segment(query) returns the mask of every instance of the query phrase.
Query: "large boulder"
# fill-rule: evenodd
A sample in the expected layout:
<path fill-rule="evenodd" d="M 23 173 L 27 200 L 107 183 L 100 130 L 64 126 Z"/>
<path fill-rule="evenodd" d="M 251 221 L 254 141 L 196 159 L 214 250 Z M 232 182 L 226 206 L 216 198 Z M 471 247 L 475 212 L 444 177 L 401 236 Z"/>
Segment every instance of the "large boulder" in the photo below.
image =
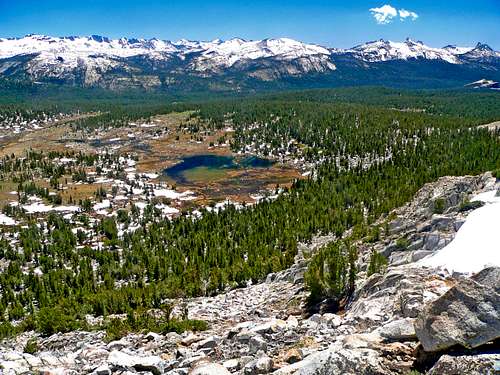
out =
<path fill-rule="evenodd" d="M 153 373 L 154 375 L 158 375 L 164 372 L 165 366 L 165 362 L 160 357 L 156 356 L 131 355 L 127 353 L 120 351 L 115 350 L 110 353 L 108 357 L 107 362 L 114 367 L 121 369 L 127 369 L 132 368 L 137 371 L 147 371 Z"/>
<path fill-rule="evenodd" d="M 463 374 L 472 375 L 495 374 L 500 370 L 500 354 L 480 354 L 478 355 L 464 355 L 460 356 L 442 355 L 432 368 L 428 371 L 428 375 L 448 375 Z"/>
<path fill-rule="evenodd" d="M 448 280 L 443 276 L 437 275 L 435 270 L 421 267 L 400 266 L 389 268 L 385 274 L 374 274 L 359 285 L 348 308 L 348 311 L 343 320 L 343 324 L 355 324 L 362 321 L 365 326 L 371 326 L 375 328 L 391 321 L 403 318 L 416 318 L 427 303 L 436 299 L 446 292 L 450 287 Z"/>
<path fill-rule="evenodd" d="M 415 329 L 417 336 L 425 351 L 431 352 L 443 350 L 456 345 L 460 345 L 467 348 L 475 348 L 500 337 L 500 267 L 486 268 L 473 277 L 462 279 L 452 288 L 442 296 L 426 306 L 415 322 Z"/>
<path fill-rule="evenodd" d="M 416 339 L 415 331 L 414 326 L 414 319 L 410 318 L 404 318 L 402 319 L 394 320 L 375 330 L 385 339 L 391 341 L 399 341 L 412 340 Z"/>
<path fill-rule="evenodd" d="M 274 372 L 273 375 L 306 375 L 329 374 L 357 375 L 362 374 L 390 374 L 389 370 L 383 368 L 380 362 L 379 353 L 371 349 L 359 348 L 354 350 L 343 348 L 341 343 L 334 345 L 328 349 L 314 353 L 300 361 L 284 367 Z"/>

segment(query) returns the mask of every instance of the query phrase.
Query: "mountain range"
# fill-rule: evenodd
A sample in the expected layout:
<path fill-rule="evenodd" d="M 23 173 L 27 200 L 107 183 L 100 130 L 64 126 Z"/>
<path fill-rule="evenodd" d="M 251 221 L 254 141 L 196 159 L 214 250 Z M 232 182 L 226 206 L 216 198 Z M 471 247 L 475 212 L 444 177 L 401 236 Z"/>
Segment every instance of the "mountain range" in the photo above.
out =
<path fill-rule="evenodd" d="M 500 80 L 500 53 L 485 44 L 479 43 L 474 47 L 460 47 L 449 45 L 442 48 L 429 47 L 422 42 L 407 39 L 403 42 L 380 40 L 365 43 L 349 49 L 329 48 L 285 38 L 250 41 L 238 38 L 228 40 L 198 41 L 181 40 L 174 42 L 157 39 L 112 39 L 96 35 L 85 37 L 55 37 L 40 35 L 28 35 L 21 38 L 0 38 L 0 78 L 39 83 L 51 83 L 87 87 L 100 87 L 115 90 L 136 88 L 154 90 L 198 90 L 237 91 L 263 89 L 322 87 L 345 85 L 378 84 L 401 87 L 458 87 L 479 79 Z"/>

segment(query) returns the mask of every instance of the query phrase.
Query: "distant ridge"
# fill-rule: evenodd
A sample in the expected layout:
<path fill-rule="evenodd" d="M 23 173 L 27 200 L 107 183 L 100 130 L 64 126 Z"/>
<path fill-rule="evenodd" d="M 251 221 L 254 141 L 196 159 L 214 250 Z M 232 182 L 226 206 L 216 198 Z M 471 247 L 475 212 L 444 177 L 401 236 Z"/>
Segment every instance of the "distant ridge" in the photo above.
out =
<path fill-rule="evenodd" d="M 403 42 L 395 42 L 382 39 L 365 43 L 349 49 L 330 48 L 286 38 L 251 40 L 235 38 L 229 40 L 193 41 L 182 39 L 174 42 L 155 38 L 147 39 L 128 38 L 112 39 L 101 35 L 56 37 L 32 34 L 20 38 L 0 38 L 0 77 L 10 77 L 29 81 L 52 82 L 86 87 L 162 89 L 180 88 L 189 90 L 196 86 L 212 89 L 234 90 L 265 87 L 281 87 L 289 85 L 311 87 L 344 84 L 367 84 L 375 82 L 391 85 L 398 83 L 412 85 L 419 81 L 423 87 L 432 81 L 438 86 L 462 85 L 481 78 L 498 79 L 500 70 L 500 52 L 495 51 L 486 44 L 479 43 L 474 47 L 460 47 L 449 45 L 442 48 L 434 48 L 408 38 Z"/>

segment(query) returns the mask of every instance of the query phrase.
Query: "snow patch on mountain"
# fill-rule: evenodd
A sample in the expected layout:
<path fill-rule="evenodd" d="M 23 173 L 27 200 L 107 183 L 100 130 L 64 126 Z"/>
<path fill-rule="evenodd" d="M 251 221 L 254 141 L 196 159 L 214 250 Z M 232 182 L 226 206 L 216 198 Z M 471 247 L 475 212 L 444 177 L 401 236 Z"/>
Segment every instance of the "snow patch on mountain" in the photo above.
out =
<path fill-rule="evenodd" d="M 457 56 L 462 51 L 470 51 L 470 49 L 462 47 L 446 48 L 436 48 L 430 47 L 419 41 L 414 41 L 408 38 L 405 42 L 396 42 L 384 40 L 383 39 L 366 43 L 355 47 L 349 51 L 359 56 L 364 61 L 371 62 L 397 60 L 419 59 L 442 60 L 454 64 L 461 63 Z"/>
<path fill-rule="evenodd" d="M 81 57 L 101 54 L 110 56 L 127 57 L 155 52 L 166 53 L 173 53 L 178 52 L 178 48 L 170 42 L 156 39 L 144 40 L 146 39 L 129 39 L 125 38 L 117 39 L 109 39 L 105 37 L 96 36 L 84 37 L 53 37 L 41 35 L 29 35 L 22 38 L 14 38 L 4 39 L 0 38 L 0 58 L 6 58 L 20 55 L 44 53 L 48 55 L 75 56 Z"/>
<path fill-rule="evenodd" d="M 89 37 L 83 36 L 55 37 L 40 35 L 29 35 L 22 38 L 0 38 L 0 75 L 27 77 L 35 81 L 52 79 L 71 84 L 117 88 L 140 87 L 151 88 L 163 85 L 160 73 L 166 75 L 165 83 L 176 84 L 178 75 L 189 75 L 205 77 L 235 73 L 242 73 L 262 81 L 272 81 L 287 76 L 299 76 L 311 73 L 327 73 L 337 69 L 336 57 L 355 64 L 359 61 L 374 63 L 387 61 L 417 59 L 442 61 L 452 64 L 499 64 L 500 54 L 481 42 L 475 48 L 451 46 L 440 48 L 430 47 L 421 42 L 408 39 L 404 42 L 396 42 L 381 40 L 366 43 L 350 49 L 327 48 L 314 44 L 305 43 L 288 38 L 253 40 L 234 38 L 229 40 L 193 41 L 183 39 L 173 42 L 165 40 L 125 38 L 115 39 L 94 35 Z"/>

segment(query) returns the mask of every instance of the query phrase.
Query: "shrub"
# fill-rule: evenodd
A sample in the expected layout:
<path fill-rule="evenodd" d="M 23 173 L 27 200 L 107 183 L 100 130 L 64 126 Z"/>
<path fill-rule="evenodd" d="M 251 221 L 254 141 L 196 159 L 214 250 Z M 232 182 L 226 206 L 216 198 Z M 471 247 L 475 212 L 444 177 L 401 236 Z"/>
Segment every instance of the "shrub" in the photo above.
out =
<path fill-rule="evenodd" d="M 164 334 L 170 332 L 176 332 L 180 334 L 186 331 L 203 331 L 208 329 L 208 325 L 205 321 L 185 319 L 183 320 L 163 317 L 161 318 L 155 317 L 147 312 L 143 311 L 138 312 L 129 312 L 126 319 L 122 319 L 116 318 L 109 321 L 105 326 L 106 332 L 105 340 L 108 342 L 118 340 L 123 337 L 132 332 L 154 332 Z"/>
<path fill-rule="evenodd" d="M 15 334 L 16 332 L 16 330 L 14 326 L 9 322 L 1 322 L 0 325 L 0 339 L 6 338 L 11 336 Z"/>
<path fill-rule="evenodd" d="M 127 321 L 117 318 L 115 318 L 110 320 L 106 327 L 106 332 L 105 341 L 108 342 L 118 340 L 127 335 L 131 330 L 129 325 Z"/>
<path fill-rule="evenodd" d="M 34 354 L 38 351 L 38 347 L 36 339 L 29 339 L 25 346 L 23 350 L 25 354 L 26 353 L 30 354 Z"/>
<path fill-rule="evenodd" d="M 386 268 L 388 262 L 386 257 L 380 253 L 376 251 L 373 251 L 370 257 L 370 259 L 367 271 L 367 276 L 370 276 L 375 273 L 379 273 L 383 272 Z"/>
<path fill-rule="evenodd" d="M 338 241 L 328 245 L 319 251 L 313 258 L 310 263 L 305 275 L 305 282 L 310 292 L 309 301 L 312 304 L 317 303 L 324 299 L 328 299 L 334 309 L 339 309 L 343 299 L 350 296 L 354 290 L 354 285 L 357 269 L 356 270 L 357 251 L 345 241 Z"/>
<path fill-rule="evenodd" d="M 61 332 L 62 333 L 78 329 L 81 325 L 74 315 L 65 311 L 61 306 L 57 306 L 55 307 L 45 307 L 40 309 L 36 316 L 36 329 L 46 336 Z"/>
<path fill-rule="evenodd" d="M 479 201 L 472 201 L 464 200 L 460 205 L 458 211 L 460 212 L 464 212 L 482 207 L 484 204 L 483 202 Z"/>
<path fill-rule="evenodd" d="M 436 214 L 441 214 L 444 212 L 445 208 L 445 201 L 443 198 L 439 198 L 435 200 L 433 204 L 433 213 Z"/>
<path fill-rule="evenodd" d="M 409 240 L 403 237 L 396 239 L 396 246 L 398 250 L 406 250 L 409 246 L 410 244 Z"/>

